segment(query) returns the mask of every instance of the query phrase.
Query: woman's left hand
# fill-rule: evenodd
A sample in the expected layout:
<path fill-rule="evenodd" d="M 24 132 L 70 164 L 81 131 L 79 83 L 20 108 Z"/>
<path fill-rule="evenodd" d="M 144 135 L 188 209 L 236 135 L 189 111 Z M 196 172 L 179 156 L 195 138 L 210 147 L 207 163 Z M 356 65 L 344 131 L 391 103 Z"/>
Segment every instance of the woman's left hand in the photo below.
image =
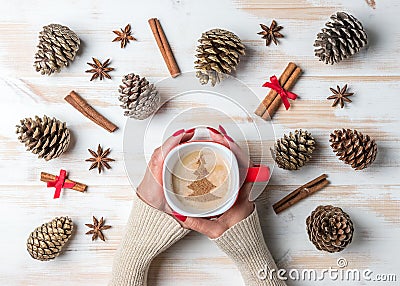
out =
<path fill-rule="evenodd" d="M 164 160 L 168 153 L 175 147 L 181 143 L 190 140 L 194 134 L 194 129 L 186 130 L 182 129 L 177 131 L 163 143 L 163 145 L 155 149 L 148 164 L 144 177 L 137 188 L 137 195 L 145 202 L 149 205 L 155 208 L 170 214 L 173 212 L 167 203 L 164 195 L 162 181 L 162 173 Z"/>

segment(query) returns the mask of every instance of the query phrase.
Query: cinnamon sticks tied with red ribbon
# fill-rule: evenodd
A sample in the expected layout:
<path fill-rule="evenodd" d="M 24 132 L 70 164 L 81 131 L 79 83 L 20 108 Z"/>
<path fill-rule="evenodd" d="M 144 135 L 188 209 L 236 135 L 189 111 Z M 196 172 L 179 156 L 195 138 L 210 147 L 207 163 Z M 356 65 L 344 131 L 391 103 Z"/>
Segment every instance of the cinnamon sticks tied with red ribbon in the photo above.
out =
<path fill-rule="evenodd" d="M 169 71 L 172 77 L 176 77 L 180 74 L 180 70 L 175 59 L 168 41 L 159 21 L 157 18 L 152 18 L 148 20 L 149 24 L 153 33 L 155 39 L 162 55 Z"/>
<path fill-rule="evenodd" d="M 82 192 L 86 191 L 87 185 L 67 179 L 67 172 L 64 170 L 60 170 L 60 175 L 56 176 L 45 172 L 41 172 L 41 175 L 40 180 L 47 183 L 47 187 L 55 187 L 55 191 L 54 196 L 55 199 L 60 197 L 61 190 L 62 188 L 66 188 L 81 192 Z"/>
<path fill-rule="evenodd" d="M 322 174 L 322 175 L 311 181 L 301 186 L 289 194 L 273 205 L 273 208 L 276 214 L 280 213 L 303 199 L 320 190 L 326 186 L 330 183 L 327 179 L 327 174 Z"/>
<path fill-rule="evenodd" d="M 290 105 L 288 105 L 287 98 L 294 99 L 297 97 L 294 94 L 289 92 L 289 91 L 294 85 L 302 72 L 301 68 L 294 63 L 290 62 L 282 74 L 279 78 L 280 79 L 275 81 L 276 77 L 271 77 L 271 83 L 266 83 L 262 86 L 272 87 L 268 94 L 260 104 L 254 113 L 259 116 L 265 120 L 272 118 L 280 106 L 284 103 L 287 110 Z"/>

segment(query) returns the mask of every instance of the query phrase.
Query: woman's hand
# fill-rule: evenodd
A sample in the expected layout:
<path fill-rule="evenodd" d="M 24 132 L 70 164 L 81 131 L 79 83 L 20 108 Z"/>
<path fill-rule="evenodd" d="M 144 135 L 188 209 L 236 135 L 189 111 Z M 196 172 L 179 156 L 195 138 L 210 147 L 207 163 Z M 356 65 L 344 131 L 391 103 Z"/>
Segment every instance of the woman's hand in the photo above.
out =
<path fill-rule="evenodd" d="M 224 233 L 228 229 L 237 223 L 249 216 L 254 209 L 254 204 L 248 200 L 252 185 L 250 182 L 245 182 L 239 191 L 238 197 L 234 205 L 227 211 L 216 219 L 212 220 L 204 218 L 198 218 L 175 216 L 180 220 L 181 220 L 184 227 L 197 231 L 213 239 L 218 237 Z M 251 161 L 243 151 L 233 140 L 228 134 L 227 136 L 225 129 L 221 126 L 219 126 L 219 131 L 212 128 L 208 128 L 210 131 L 210 135 L 214 141 L 219 143 L 231 149 L 231 150 L 235 155 L 238 161 L 240 169 L 247 172 L 247 168 L 252 165 Z M 244 179 L 243 174 L 242 177 Z"/>
<path fill-rule="evenodd" d="M 181 143 L 190 140 L 194 134 L 194 129 L 186 130 L 182 129 L 177 131 L 163 143 L 163 145 L 154 150 L 148 165 L 143 179 L 137 188 L 137 194 L 144 202 L 153 207 L 167 213 L 172 213 L 172 211 L 165 200 L 162 183 L 162 173 L 164 160 L 168 153 L 175 147 Z"/>

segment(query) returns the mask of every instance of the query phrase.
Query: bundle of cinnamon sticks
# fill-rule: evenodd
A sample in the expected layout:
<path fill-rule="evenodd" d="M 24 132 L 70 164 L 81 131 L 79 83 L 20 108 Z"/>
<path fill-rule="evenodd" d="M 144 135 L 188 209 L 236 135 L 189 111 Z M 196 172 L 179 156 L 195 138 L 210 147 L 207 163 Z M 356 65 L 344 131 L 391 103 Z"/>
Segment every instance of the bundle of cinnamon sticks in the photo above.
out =
<path fill-rule="evenodd" d="M 272 118 L 278 109 L 282 105 L 282 101 L 281 97 L 276 90 L 271 89 L 268 94 L 260 104 L 254 113 L 259 116 L 265 120 Z M 281 86 L 282 86 L 284 90 L 289 90 L 293 87 L 300 75 L 302 71 L 300 67 L 298 67 L 294 62 L 290 62 L 282 74 L 279 78 L 279 82 Z"/>
<path fill-rule="evenodd" d="M 81 183 L 68 179 L 67 179 L 64 181 L 68 183 L 72 183 L 76 184 L 70 189 L 81 192 L 85 192 L 87 185 Z M 44 172 L 41 172 L 41 175 L 40 180 L 43 182 L 48 182 L 56 180 L 57 176 L 55 175 Z"/>
<path fill-rule="evenodd" d="M 323 174 L 311 181 L 301 186 L 289 194 L 273 205 L 273 208 L 276 214 L 277 214 L 283 211 L 307 197 L 320 190 L 327 186 L 330 182 L 327 179 L 327 174 Z"/>
<path fill-rule="evenodd" d="M 86 117 L 98 125 L 110 132 L 110 133 L 115 131 L 118 127 L 94 109 L 92 106 L 87 103 L 87 101 L 74 91 L 72 91 L 63 99 L 66 101 Z"/>
<path fill-rule="evenodd" d="M 180 74 L 180 70 L 178 66 L 166 36 L 164 32 L 158 19 L 156 18 L 152 18 L 148 20 L 148 22 L 153 33 L 153 35 L 156 41 L 165 62 L 170 73 L 172 77 L 176 77 Z"/>

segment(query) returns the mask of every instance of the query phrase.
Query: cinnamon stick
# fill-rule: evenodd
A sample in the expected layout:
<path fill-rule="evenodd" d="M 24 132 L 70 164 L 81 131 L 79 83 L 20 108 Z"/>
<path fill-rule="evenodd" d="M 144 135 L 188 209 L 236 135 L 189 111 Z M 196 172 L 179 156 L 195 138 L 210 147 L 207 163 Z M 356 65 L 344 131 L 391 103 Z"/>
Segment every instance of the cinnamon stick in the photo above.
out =
<path fill-rule="evenodd" d="M 114 132 L 118 127 L 102 115 L 96 111 L 93 107 L 88 104 L 85 99 L 78 95 L 75 91 L 71 91 L 64 99 L 76 109 L 86 117 L 88 118 L 95 123 L 110 132 Z"/>
<path fill-rule="evenodd" d="M 76 184 L 70 189 L 72 189 L 80 192 L 84 192 L 86 190 L 87 186 L 87 185 L 70 180 L 69 179 L 65 179 L 65 182 L 74 183 Z M 48 182 L 56 180 L 56 176 L 45 172 L 41 172 L 41 176 L 40 180 L 43 182 Z"/>
<path fill-rule="evenodd" d="M 172 77 L 176 77 L 180 74 L 180 70 L 175 59 L 168 41 L 159 21 L 157 18 L 152 18 L 148 20 L 148 21 L 160 51 L 166 64 L 169 71 Z"/>
<path fill-rule="evenodd" d="M 266 113 L 261 117 L 266 120 L 272 118 L 277 110 L 282 105 L 282 101 L 281 96 L 278 95 L 269 106 Z M 302 72 L 301 68 L 300 67 L 296 67 L 296 68 L 290 76 L 286 83 L 285 83 L 283 87 L 286 91 L 287 90 L 291 89 L 294 85 Z"/>
<path fill-rule="evenodd" d="M 255 112 L 255 114 L 261 117 L 262 117 L 267 110 L 270 105 L 278 94 L 276 90 L 270 89 L 269 93 L 268 94 L 263 100 L 258 107 Z M 280 85 L 283 86 L 287 81 L 295 69 L 297 67 L 295 63 L 291 62 L 289 62 L 289 63 L 279 78 Z"/>
<path fill-rule="evenodd" d="M 327 179 L 327 174 L 322 174 L 322 175 L 307 183 L 301 186 L 289 194 L 273 205 L 273 208 L 276 214 L 280 213 L 303 199 L 320 190 L 326 186 L 330 183 Z"/>

